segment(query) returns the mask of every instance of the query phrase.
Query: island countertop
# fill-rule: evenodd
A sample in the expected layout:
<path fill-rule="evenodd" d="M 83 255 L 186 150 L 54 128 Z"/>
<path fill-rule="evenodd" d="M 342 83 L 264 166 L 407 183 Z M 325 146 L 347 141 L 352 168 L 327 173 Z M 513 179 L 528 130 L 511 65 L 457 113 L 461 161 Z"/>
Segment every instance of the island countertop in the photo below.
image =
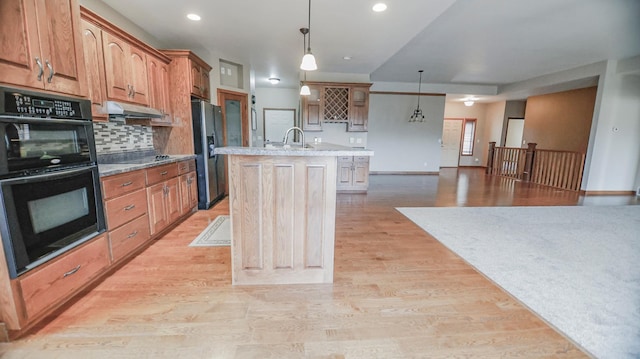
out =
<path fill-rule="evenodd" d="M 375 151 L 362 148 L 355 148 L 328 143 L 307 144 L 304 149 L 298 145 L 292 145 L 289 147 L 283 147 L 282 145 L 272 146 L 267 145 L 264 147 L 242 147 L 238 146 L 220 147 L 215 149 L 215 154 L 236 155 L 276 156 L 311 156 L 309 157 L 319 156 L 373 156 Z"/>

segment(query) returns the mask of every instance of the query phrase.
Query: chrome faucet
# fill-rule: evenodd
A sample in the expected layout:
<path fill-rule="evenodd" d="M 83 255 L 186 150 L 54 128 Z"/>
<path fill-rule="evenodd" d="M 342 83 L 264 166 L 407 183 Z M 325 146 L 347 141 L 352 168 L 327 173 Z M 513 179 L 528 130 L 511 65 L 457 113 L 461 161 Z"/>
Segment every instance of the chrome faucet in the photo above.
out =
<path fill-rule="evenodd" d="M 286 145 L 288 141 L 288 136 L 291 131 L 296 130 L 300 132 L 301 136 L 301 144 L 303 148 L 305 144 L 305 135 L 302 129 L 298 127 L 290 127 L 286 132 L 283 139 L 283 145 Z"/>

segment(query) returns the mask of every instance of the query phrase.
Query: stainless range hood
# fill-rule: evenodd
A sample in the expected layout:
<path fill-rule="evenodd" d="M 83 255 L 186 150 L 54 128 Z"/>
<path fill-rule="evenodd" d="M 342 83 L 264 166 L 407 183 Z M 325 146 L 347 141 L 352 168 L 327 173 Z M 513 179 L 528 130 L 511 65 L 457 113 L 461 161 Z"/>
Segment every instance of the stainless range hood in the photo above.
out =
<path fill-rule="evenodd" d="M 156 109 L 137 105 L 113 101 L 106 101 L 104 105 L 104 110 L 109 116 L 110 120 L 121 121 L 128 118 L 135 119 L 139 119 L 162 118 L 162 112 Z"/>

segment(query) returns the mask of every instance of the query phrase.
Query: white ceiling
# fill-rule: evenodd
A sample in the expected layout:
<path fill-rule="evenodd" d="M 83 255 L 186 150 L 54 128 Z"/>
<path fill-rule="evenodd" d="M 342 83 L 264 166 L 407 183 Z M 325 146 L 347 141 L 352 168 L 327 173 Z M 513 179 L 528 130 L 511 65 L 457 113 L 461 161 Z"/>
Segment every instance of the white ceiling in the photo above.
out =
<path fill-rule="evenodd" d="M 424 69 L 423 84 L 465 84 L 504 85 L 609 59 L 620 59 L 640 55 L 640 0 L 381 0 L 389 6 L 386 12 L 376 13 L 370 9 L 377 0 L 313 0 L 311 4 L 311 48 L 317 60 L 320 71 L 330 73 L 369 74 L 372 81 L 418 83 L 417 70 Z M 298 28 L 307 26 L 308 0 L 135 0 L 102 0 L 170 48 L 204 49 L 216 54 L 224 54 L 227 60 L 250 65 L 254 71 L 256 87 L 270 87 L 267 78 L 274 76 L 282 79 L 279 87 L 297 88 L 299 81 L 299 65 L 303 52 L 303 38 Z M 184 16 L 192 11 L 202 16 L 201 22 L 188 21 Z M 352 56 L 350 61 L 343 60 L 343 56 Z"/>

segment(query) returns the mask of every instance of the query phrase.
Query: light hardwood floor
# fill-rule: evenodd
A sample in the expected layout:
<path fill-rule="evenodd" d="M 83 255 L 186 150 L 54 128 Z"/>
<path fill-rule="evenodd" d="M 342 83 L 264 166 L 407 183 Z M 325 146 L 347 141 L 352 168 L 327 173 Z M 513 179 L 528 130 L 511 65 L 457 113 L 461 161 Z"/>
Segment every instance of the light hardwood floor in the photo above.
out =
<path fill-rule="evenodd" d="M 227 199 L 207 211 L 199 211 L 116 272 L 23 338 L 11 343 L 0 344 L 0 357 L 7 358 L 495 358 L 584 358 L 589 356 L 393 208 L 403 206 L 488 206 L 638 204 L 637 197 L 585 198 L 576 194 L 486 176 L 478 169 L 444 169 L 439 176 L 372 176 L 369 194 L 338 194 L 334 283 L 317 285 L 231 286 L 230 251 L 228 247 L 187 247 L 194 237 L 215 217 L 229 212 Z"/>

